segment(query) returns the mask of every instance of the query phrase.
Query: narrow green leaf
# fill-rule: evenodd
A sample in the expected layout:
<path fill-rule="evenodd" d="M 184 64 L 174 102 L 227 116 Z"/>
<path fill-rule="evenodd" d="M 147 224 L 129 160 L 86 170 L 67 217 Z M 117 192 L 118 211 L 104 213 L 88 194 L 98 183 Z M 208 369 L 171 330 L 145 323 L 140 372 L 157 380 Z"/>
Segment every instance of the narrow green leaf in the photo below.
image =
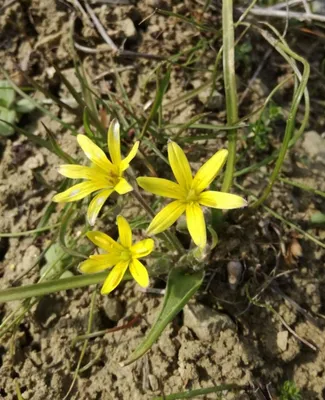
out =
<path fill-rule="evenodd" d="M 168 279 L 164 302 L 157 319 L 144 340 L 125 362 L 121 364 L 124 366 L 132 363 L 144 355 L 152 346 L 161 334 L 169 322 L 171 322 L 174 318 L 183 308 L 200 287 L 203 281 L 204 276 L 204 272 L 203 270 L 190 274 L 178 269 L 175 269 L 170 272 Z"/>
<path fill-rule="evenodd" d="M 165 76 L 161 80 L 157 79 L 157 89 L 155 98 L 148 117 L 145 123 L 139 138 L 140 139 L 144 136 L 151 122 L 154 118 L 158 110 L 162 103 L 163 98 L 168 86 L 170 78 L 170 74 L 171 72 L 169 69 Z"/>
<path fill-rule="evenodd" d="M 48 281 L 40 283 L 16 287 L 13 287 L 6 289 L 0 291 L 0 303 L 24 299 L 46 295 L 52 293 L 58 292 L 63 290 L 67 290 L 84 287 L 103 282 L 108 275 L 108 271 L 105 271 L 94 274 L 73 276 L 73 277 Z"/>
<path fill-rule="evenodd" d="M 212 239 L 211 246 L 211 250 L 215 248 L 217 245 L 219 241 L 218 235 L 216 231 L 210 226 L 208 226 L 208 229 L 211 235 Z"/>
<path fill-rule="evenodd" d="M 35 106 L 29 99 L 23 98 L 18 101 L 15 106 L 16 111 L 20 113 L 28 113 L 32 112 L 35 108 Z"/>
<path fill-rule="evenodd" d="M 9 109 L 12 105 L 14 103 L 15 97 L 15 92 L 8 81 L 6 80 L 1 80 L 0 83 L 0 105 Z"/>
<path fill-rule="evenodd" d="M 313 214 L 310 219 L 311 224 L 316 225 L 325 225 L 325 214 L 319 211 Z"/>
<path fill-rule="evenodd" d="M 0 66 L 0 70 L 3 75 L 7 78 L 11 85 L 11 86 L 15 91 L 17 93 L 22 97 L 29 100 L 29 101 L 35 105 L 35 107 L 54 120 L 58 122 L 65 128 L 70 130 L 72 134 L 77 135 L 78 132 L 77 132 L 71 124 L 66 123 L 40 104 L 41 103 L 37 101 L 30 96 L 28 95 L 22 90 L 11 80 L 10 81 L 10 77 L 6 71 Z"/>
<path fill-rule="evenodd" d="M 94 134 L 91 129 L 90 127 L 89 118 L 89 113 L 87 107 L 84 108 L 83 118 L 83 122 L 84 128 L 86 133 L 89 138 L 94 139 Z"/>
<path fill-rule="evenodd" d="M 217 385 L 217 386 L 199 389 L 190 390 L 185 392 L 181 392 L 163 396 L 155 397 L 151 400 L 173 400 L 186 399 L 193 398 L 198 396 L 207 395 L 211 393 L 216 393 L 220 392 L 233 390 L 236 391 L 240 390 L 247 389 L 245 386 L 241 386 L 234 384 L 223 384 L 221 385 Z"/>
<path fill-rule="evenodd" d="M 17 116 L 15 110 L 10 110 L 4 107 L 0 106 L 0 136 L 9 136 L 13 134 L 14 134 L 15 130 L 12 125 L 15 121 Z"/>
<path fill-rule="evenodd" d="M 56 140 L 54 133 L 42 122 L 41 122 L 48 136 L 50 145 L 49 145 L 48 149 L 59 157 L 66 162 L 70 164 L 75 164 L 76 160 L 68 154 L 62 150 L 57 141 Z"/>

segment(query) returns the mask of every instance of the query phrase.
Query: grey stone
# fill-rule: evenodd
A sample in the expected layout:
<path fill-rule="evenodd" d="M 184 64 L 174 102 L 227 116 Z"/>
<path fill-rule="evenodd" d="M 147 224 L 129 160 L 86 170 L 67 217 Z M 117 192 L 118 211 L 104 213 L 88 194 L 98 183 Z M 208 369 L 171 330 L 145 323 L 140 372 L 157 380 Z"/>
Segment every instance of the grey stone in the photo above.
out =
<path fill-rule="evenodd" d="M 121 21 L 120 24 L 121 24 L 121 28 L 128 39 L 135 39 L 137 36 L 137 32 L 135 26 L 133 22 L 130 18 L 126 18 L 126 19 Z"/>
<path fill-rule="evenodd" d="M 240 282 L 242 277 L 243 269 L 241 262 L 237 261 L 229 261 L 227 265 L 228 280 L 230 288 L 235 291 Z"/>
<path fill-rule="evenodd" d="M 229 317 L 201 304 L 191 304 L 185 306 L 184 311 L 184 325 L 191 329 L 200 340 L 211 341 L 215 335 L 217 335 L 222 331 L 228 329 L 235 329 L 235 325 Z"/>
<path fill-rule="evenodd" d="M 277 333 L 277 342 L 278 348 L 282 351 L 286 351 L 288 342 L 288 331 L 281 331 Z"/>
<path fill-rule="evenodd" d="M 216 110 L 222 110 L 224 107 L 224 96 L 216 90 L 213 91 L 211 96 L 210 97 L 211 92 L 210 88 L 207 88 L 199 93 L 198 96 L 199 101 L 209 110 L 213 111 Z"/>
<path fill-rule="evenodd" d="M 111 321 L 115 321 L 116 322 L 120 320 L 124 315 L 124 308 L 120 301 L 114 298 L 106 297 L 105 298 L 103 304 L 103 309 L 106 315 Z"/>
<path fill-rule="evenodd" d="M 317 161 L 321 161 L 321 162 L 325 163 L 325 139 L 324 139 L 315 131 L 309 131 L 304 134 L 303 145 L 303 147 L 307 154 L 311 157 Z"/>
<path fill-rule="evenodd" d="M 149 383 L 152 391 L 157 391 L 159 388 L 158 380 L 157 380 L 156 376 L 155 376 L 151 374 L 149 374 L 148 377 Z"/>

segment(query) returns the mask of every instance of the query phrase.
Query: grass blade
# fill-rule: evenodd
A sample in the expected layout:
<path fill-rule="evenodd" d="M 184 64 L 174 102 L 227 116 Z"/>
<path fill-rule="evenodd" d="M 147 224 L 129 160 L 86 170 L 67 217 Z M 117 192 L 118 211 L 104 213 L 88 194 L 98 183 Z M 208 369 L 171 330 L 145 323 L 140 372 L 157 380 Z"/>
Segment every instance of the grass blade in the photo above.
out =
<path fill-rule="evenodd" d="M 169 69 L 168 71 L 161 81 L 157 76 L 157 89 L 155 99 L 151 108 L 150 113 L 144 125 L 140 135 L 139 137 L 140 141 L 145 134 L 151 122 L 155 116 L 158 110 L 162 103 L 163 98 L 168 86 L 170 78 L 170 74 L 171 72 Z M 159 70 L 158 72 L 158 77 L 159 75 Z"/>
<path fill-rule="evenodd" d="M 80 275 L 67 278 L 58 279 L 34 284 L 17 287 L 10 288 L 0 291 L 0 303 L 8 302 L 10 301 L 19 300 L 46 295 L 52 293 L 65 290 L 69 290 L 77 288 L 80 288 L 103 282 L 108 275 L 109 271 L 104 271 L 99 273 L 86 275 Z"/>
<path fill-rule="evenodd" d="M 236 124 L 238 121 L 238 105 L 235 70 L 235 53 L 234 34 L 233 11 L 233 0 L 223 0 L 222 11 L 223 39 L 223 65 L 224 83 L 226 103 L 227 119 L 227 124 L 232 125 Z M 222 189 L 222 191 L 227 192 L 229 191 L 232 185 L 236 159 L 236 148 L 237 130 L 233 129 L 228 132 L 228 156 Z"/>

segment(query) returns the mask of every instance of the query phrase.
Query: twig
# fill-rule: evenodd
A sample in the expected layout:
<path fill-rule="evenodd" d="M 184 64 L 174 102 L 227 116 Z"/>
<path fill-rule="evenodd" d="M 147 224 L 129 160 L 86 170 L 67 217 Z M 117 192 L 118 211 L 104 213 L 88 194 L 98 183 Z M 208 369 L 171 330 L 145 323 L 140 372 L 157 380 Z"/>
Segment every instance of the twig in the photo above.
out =
<path fill-rule="evenodd" d="M 270 48 L 265 54 L 262 60 L 252 77 L 249 81 L 245 90 L 239 100 L 239 104 L 240 106 L 247 95 L 250 90 L 253 83 L 257 78 L 265 64 L 272 52 L 272 48 Z"/>
<path fill-rule="evenodd" d="M 144 58 L 154 60 L 162 61 L 166 61 L 167 57 L 163 56 L 144 53 L 140 53 L 122 49 L 119 49 L 113 41 L 108 35 L 105 30 L 103 26 L 88 3 L 89 2 L 85 1 L 85 7 L 90 17 L 98 32 L 106 43 L 108 44 L 113 51 L 115 55 L 123 57 L 140 58 Z M 92 49 L 75 43 L 75 47 L 85 52 L 90 53 L 96 53 L 102 50 Z"/>
<path fill-rule="evenodd" d="M 165 289 L 151 288 L 150 287 L 144 288 L 140 287 L 137 289 L 139 292 L 151 294 L 156 294 L 161 296 L 165 294 Z"/>
<path fill-rule="evenodd" d="M 120 326 L 99 331 L 95 332 L 89 333 L 75 337 L 72 342 L 72 346 L 73 346 L 78 342 L 84 340 L 86 340 L 97 337 L 102 336 L 108 333 L 111 333 L 130 328 L 131 327 L 142 318 L 141 317 L 140 315 L 136 315 L 132 320 Z"/>
<path fill-rule="evenodd" d="M 300 4 L 304 0 L 288 0 L 290 1 L 285 1 L 281 3 L 278 3 L 268 7 L 266 7 L 266 9 L 273 10 L 279 10 L 287 7 L 294 6 Z"/>
<path fill-rule="evenodd" d="M 309 314 L 307 310 L 306 310 L 297 303 L 291 298 L 284 293 L 277 285 L 278 284 L 274 283 L 271 288 L 271 290 L 281 296 L 283 299 L 288 301 L 292 306 L 294 308 L 299 312 L 312 324 L 318 328 L 319 328 L 319 326 L 318 322 L 314 317 Z"/>
<path fill-rule="evenodd" d="M 106 46 L 102 48 L 92 48 L 84 46 L 79 44 L 75 41 L 74 42 L 74 46 L 79 50 L 85 53 L 92 54 L 96 54 L 102 52 L 107 52 L 107 50 L 108 50 Z"/>
<path fill-rule="evenodd" d="M 13 5 L 15 4 L 13 3 L 15 3 L 19 0 L 9 0 L 8 2 L 3 5 L 0 9 L 0 13 L 1 12 L 5 11 L 5 9 Z"/>
<path fill-rule="evenodd" d="M 90 17 L 98 31 L 101 36 L 106 43 L 110 46 L 112 50 L 116 53 L 118 52 L 118 48 L 106 32 L 104 28 L 97 17 L 92 9 L 89 5 L 87 1 L 85 1 L 85 7 Z"/>
<path fill-rule="evenodd" d="M 269 304 L 262 304 L 255 301 L 251 298 L 248 291 L 248 287 L 246 285 L 246 294 L 247 296 L 250 301 L 249 305 L 253 304 L 259 307 L 264 308 L 269 311 L 271 312 L 278 317 L 281 322 L 290 333 L 300 341 L 312 349 L 312 350 L 316 351 L 319 349 L 305 339 L 300 337 L 286 322 L 278 312 Z"/>
<path fill-rule="evenodd" d="M 122 72 L 128 70 L 133 70 L 134 68 L 134 66 L 130 65 L 131 66 L 126 66 L 118 68 L 108 70 L 101 73 L 94 77 L 92 80 L 93 83 L 98 81 L 104 78 L 108 75 L 112 74 L 115 72 Z"/>
<path fill-rule="evenodd" d="M 130 5 L 131 3 L 131 1 L 129 0 L 95 0 L 94 3 L 104 4 L 117 5 Z"/>
<path fill-rule="evenodd" d="M 138 58 L 143 58 L 161 61 L 167 61 L 167 57 L 163 56 L 150 54 L 144 53 L 140 53 L 127 50 L 121 50 L 118 52 L 118 56 Z"/>
<path fill-rule="evenodd" d="M 301 0 L 305 9 L 306 14 L 310 14 L 311 16 L 312 12 L 310 6 L 307 0 Z"/>
<path fill-rule="evenodd" d="M 280 314 L 278 314 L 273 308 L 273 311 L 278 317 L 282 323 L 290 333 L 294 336 L 300 341 L 312 349 L 312 350 L 316 351 L 318 350 L 317 347 L 312 344 L 305 339 L 300 337 L 286 322 L 282 317 Z"/>
<path fill-rule="evenodd" d="M 314 21 L 325 22 L 325 16 L 318 14 L 297 12 L 289 11 L 289 12 L 282 10 L 277 10 L 259 7 L 255 7 L 250 10 L 250 13 L 254 15 L 267 17 L 288 18 L 296 19 L 300 21 L 307 21 L 312 20 Z M 239 11 L 243 12 L 244 10 L 243 8 L 239 8 Z"/>
<path fill-rule="evenodd" d="M 71 2 L 75 8 L 79 10 L 87 24 L 91 27 L 93 27 L 93 25 L 92 21 L 87 14 L 78 0 L 68 0 L 70 4 Z"/>

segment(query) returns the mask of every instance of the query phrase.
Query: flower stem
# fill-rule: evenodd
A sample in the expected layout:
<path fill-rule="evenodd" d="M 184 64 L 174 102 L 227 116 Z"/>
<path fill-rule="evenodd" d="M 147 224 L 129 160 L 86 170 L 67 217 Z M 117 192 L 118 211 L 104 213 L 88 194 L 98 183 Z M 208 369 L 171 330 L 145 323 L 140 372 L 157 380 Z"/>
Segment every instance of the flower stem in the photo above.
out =
<path fill-rule="evenodd" d="M 178 239 L 172 232 L 168 231 L 165 231 L 161 233 L 165 238 L 175 249 L 179 254 L 183 255 L 185 254 L 185 250 L 182 245 Z M 131 192 L 134 197 L 140 204 L 143 208 L 149 215 L 151 217 L 155 217 L 155 213 L 147 203 L 140 193 L 135 189 Z"/>
<path fill-rule="evenodd" d="M 104 271 L 99 273 L 76 276 L 48 281 L 40 283 L 18 287 L 14 287 L 6 289 L 0 291 L 0 303 L 45 295 L 63 290 L 66 290 L 84 287 L 103 282 L 107 276 L 108 272 Z"/>
<path fill-rule="evenodd" d="M 233 0 L 223 0 L 222 11 L 223 41 L 223 68 L 227 118 L 227 125 L 235 125 L 238 121 L 238 114 L 237 95 L 235 69 L 235 54 L 234 35 L 233 12 Z M 222 187 L 222 191 L 227 192 L 229 191 L 232 185 L 236 158 L 236 147 L 237 129 L 231 129 L 228 133 L 228 151 L 229 151 L 225 174 Z"/>

